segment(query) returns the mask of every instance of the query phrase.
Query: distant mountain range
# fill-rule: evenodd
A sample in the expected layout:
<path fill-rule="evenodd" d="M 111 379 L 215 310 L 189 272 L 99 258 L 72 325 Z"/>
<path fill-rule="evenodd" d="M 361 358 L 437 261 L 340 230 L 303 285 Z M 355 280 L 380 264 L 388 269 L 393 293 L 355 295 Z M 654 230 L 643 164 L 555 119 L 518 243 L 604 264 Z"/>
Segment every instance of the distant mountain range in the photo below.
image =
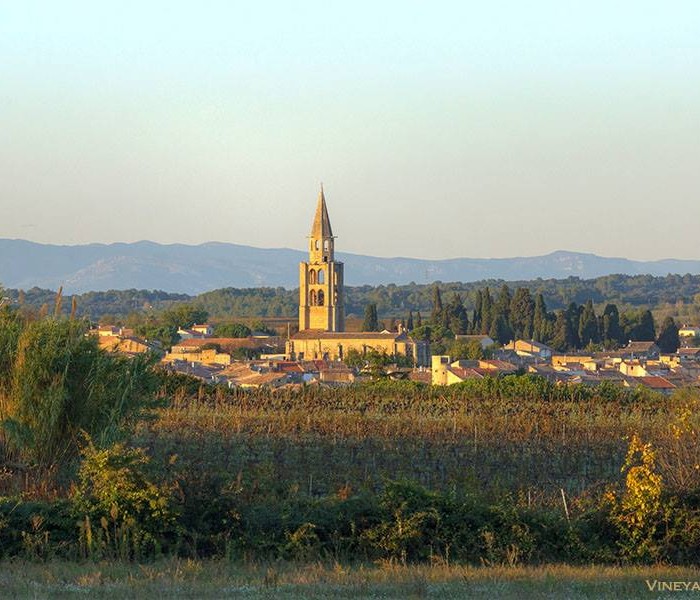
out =
<path fill-rule="evenodd" d="M 61 284 L 68 294 L 115 289 L 145 289 L 194 294 L 225 287 L 297 287 L 298 263 L 308 256 L 305 252 L 288 249 L 265 249 L 233 244 L 213 242 L 196 245 L 171 244 L 167 245 L 146 241 L 131 243 L 95 244 L 68 246 L 43 244 L 20 240 L 0 239 L 0 285 L 11 288 L 29 289 L 35 286 L 56 290 Z M 558 251 L 544 256 L 497 259 L 465 258 L 430 260 L 407 258 L 385 258 L 339 253 L 337 258 L 345 263 L 346 285 L 426 283 L 438 280 L 467 282 L 491 279 L 520 280 L 578 277 L 586 279 L 611 274 L 700 274 L 700 260 L 678 260 L 638 261 L 562 251 Z"/>

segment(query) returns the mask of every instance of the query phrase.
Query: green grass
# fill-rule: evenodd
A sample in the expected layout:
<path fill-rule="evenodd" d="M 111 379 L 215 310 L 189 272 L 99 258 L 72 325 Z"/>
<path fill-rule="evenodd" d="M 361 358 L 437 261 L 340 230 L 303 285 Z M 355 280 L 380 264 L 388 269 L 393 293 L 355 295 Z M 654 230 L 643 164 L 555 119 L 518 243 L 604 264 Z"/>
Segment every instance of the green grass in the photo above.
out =
<path fill-rule="evenodd" d="M 0 563 L 0 593 L 3 598 L 82 598 L 101 599 L 143 598 L 485 598 L 513 599 L 532 598 L 631 598 L 686 597 L 694 592 L 650 592 L 645 581 L 700 581 L 700 569 L 661 567 L 616 567 L 547 565 L 536 567 L 404 566 L 390 565 L 339 565 L 278 563 L 269 565 L 243 565 L 217 561 L 187 561 L 171 559 L 145 565 L 117 563 L 83 563 L 55 562 L 43 563 L 9 562 Z"/>

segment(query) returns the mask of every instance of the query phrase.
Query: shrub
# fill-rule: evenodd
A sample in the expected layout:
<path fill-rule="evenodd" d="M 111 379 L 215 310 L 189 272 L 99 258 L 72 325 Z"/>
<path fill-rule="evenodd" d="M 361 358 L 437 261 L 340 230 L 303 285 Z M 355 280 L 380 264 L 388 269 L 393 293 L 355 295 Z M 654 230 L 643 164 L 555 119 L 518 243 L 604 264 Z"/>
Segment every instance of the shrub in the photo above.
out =
<path fill-rule="evenodd" d="M 167 541 L 174 541 L 176 532 L 175 515 L 172 509 L 171 492 L 167 487 L 157 485 L 150 481 L 145 471 L 149 459 L 141 449 L 128 448 L 120 443 L 106 449 L 98 449 L 90 441 L 81 451 L 83 459 L 79 471 L 79 480 L 71 498 L 75 515 L 79 520 L 81 554 L 86 557 L 96 558 L 111 557 L 125 560 L 150 557 L 161 552 Z"/>

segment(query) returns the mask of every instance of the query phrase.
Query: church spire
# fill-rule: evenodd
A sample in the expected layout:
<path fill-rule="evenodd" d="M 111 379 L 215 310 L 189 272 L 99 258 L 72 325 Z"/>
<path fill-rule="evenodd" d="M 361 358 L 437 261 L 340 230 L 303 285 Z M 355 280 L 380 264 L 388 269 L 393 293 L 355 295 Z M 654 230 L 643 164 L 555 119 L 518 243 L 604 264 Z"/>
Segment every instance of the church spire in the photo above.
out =
<path fill-rule="evenodd" d="M 310 237 L 315 239 L 332 238 L 333 235 L 327 210 L 324 192 L 322 183 L 321 185 L 315 217 L 313 223 Z"/>

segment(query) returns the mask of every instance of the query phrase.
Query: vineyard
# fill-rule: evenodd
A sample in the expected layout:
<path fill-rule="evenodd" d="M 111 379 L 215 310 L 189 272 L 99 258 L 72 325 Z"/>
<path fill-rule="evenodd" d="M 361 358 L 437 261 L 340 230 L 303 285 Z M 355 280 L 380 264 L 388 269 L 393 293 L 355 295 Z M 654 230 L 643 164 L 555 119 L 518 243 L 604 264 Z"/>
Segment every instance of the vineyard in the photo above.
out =
<path fill-rule="evenodd" d="M 167 558 L 224 560 L 241 566 L 271 561 L 336 564 L 519 566 L 553 563 L 643 563 L 694 564 L 700 547 L 700 446 L 698 442 L 700 397 L 695 389 L 680 390 L 671 398 L 640 389 L 625 389 L 614 386 L 557 385 L 531 374 L 488 378 L 440 388 L 411 382 L 380 381 L 337 388 L 320 387 L 244 390 L 210 386 L 181 375 L 133 370 L 145 366 L 94 353 L 92 343 L 71 326 L 47 322 L 27 331 L 26 336 L 61 332 L 94 367 L 67 372 L 72 386 L 61 388 L 51 379 L 54 396 L 43 397 L 15 378 L 7 389 L 6 411 L 16 419 L 5 438 L 6 467 L 0 479 L 0 551 L 5 559 L 143 562 Z M 129 369 L 122 378 L 139 377 L 121 390 L 98 390 L 123 416 L 121 433 L 84 411 L 55 415 L 56 428 L 47 429 L 46 417 L 57 408 L 56 400 L 95 386 L 82 377 L 98 369 Z M 30 442 L 39 435 L 55 441 L 62 463 Z M 70 438 L 60 436 L 66 422 L 80 417 Z"/>
<path fill-rule="evenodd" d="M 646 394 L 623 395 L 611 401 L 594 394 L 582 399 L 481 398 L 459 386 L 443 389 L 391 382 L 336 390 L 311 388 L 301 392 L 273 393 L 265 390 L 233 393 L 203 387 L 187 397 L 181 389 L 170 406 L 159 411 L 157 419 L 141 424 L 132 443 L 150 447 L 158 461 L 165 462 L 176 455 L 178 464 L 186 471 L 226 473 L 250 481 L 269 480 L 280 486 L 296 487 L 312 495 L 331 494 L 342 488 L 379 490 L 385 480 L 408 479 L 432 489 L 447 490 L 455 486 L 481 493 L 523 492 L 532 499 L 560 498 L 560 490 L 577 495 L 597 485 L 617 481 L 631 432 L 659 442 L 667 434 L 672 416 L 667 399 Z"/>

